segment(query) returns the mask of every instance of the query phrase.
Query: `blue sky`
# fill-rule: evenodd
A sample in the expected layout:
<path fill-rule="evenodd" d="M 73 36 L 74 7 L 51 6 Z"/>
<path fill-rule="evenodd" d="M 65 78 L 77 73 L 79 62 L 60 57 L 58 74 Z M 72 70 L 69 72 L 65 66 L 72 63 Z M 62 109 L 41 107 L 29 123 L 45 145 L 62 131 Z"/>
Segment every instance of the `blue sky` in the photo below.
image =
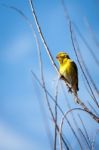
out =
<path fill-rule="evenodd" d="M 41 89 L 37 84 L 35 80 L 32 78 L 31 71 L 32 69 L 40 78 L 39 64 L 37 56 L 36 45 L 35 40 L 29 27 L 22 17 L 14 11 L 0 6 L 0 71 L 0 121 L 0 150 L 26 150 L 30 149 L 43 150 L 50 149 L 48 139 L 46 133 L 44 121 L 42 115 L 40 108 L 38 98 L 44 106 L 46 111 L 47 119 L 48 123 L 51 124 L 51 119 L 44 99 L 44 95 Z M 77 64 L 77 61 L 73 49 L 70 38 L 70 34 L 64 16 L 64 12 L 60 0 L 34 0 L 34 3 L 40 25 L 45 38 L 52 53 L 54 58 L 59 51 L 66 51 Z M 98 19 L 99 17 L 99 9 L 98 11 L 99 4 L 98 0 L 75 0 L 66 0 L 67 7 L 70 15 L 72 19 L 79 28 L 82 33 L 90 45 L 94 50 L 97 57 L 98 49 L 93 40 L 84 20 L 87 18 L 90 24 L 93 29 L 96 36 L 99 40 L 99 33 L 98 29 L 99 23 Z M 44 66 L 44 72 L 46 83 L 48 88 L 51 93 L 55 94 L 55 87 L 57 79 L 57 75 L 51 64 L 49 59 L 41 42 L 40 41 L 42 53 Z M 99 70 L 92 57 L 83 43 L 77 35 L 80 45 L 80 47 L 86 63 L 95 82 L 98 87 L 99 80 L 98 76 L 99 74 Z M 12 5 L 22 10 L 30 19 L 33 22 L 35 30 L 36 29 L 34 21 L 29 7 L 28 0 L 23 0 L 19 1 L 15 0 L 0 0 L 0 4 L 4 3 L 10 6 Z M 97 124 L 86 115 L 82 118 L 87 120 L 85 125 L 89 127 L 88 130 L 91 137 L 98 127 Z M 85 89 L 82 79 L 81 73 L 79 68 L 79 95 L 85 100 L 90 98 Z M 61 92 L 59 94 L 59 101 L 62 97 L 63 101 L 58 103 L 62 106 L 65 112 L 65 106 L 67 110 L 67 108 L 64 104 L 65 102 Z M 71 131 L 66 133 L 69 139 L 72 136 Z M 93 122 L 90 125 L 90 119 Z M 77 142 L 75 142 L 75 147 L 77 146 Z M 72 102 L 70 104 L 74 106 Z"/>

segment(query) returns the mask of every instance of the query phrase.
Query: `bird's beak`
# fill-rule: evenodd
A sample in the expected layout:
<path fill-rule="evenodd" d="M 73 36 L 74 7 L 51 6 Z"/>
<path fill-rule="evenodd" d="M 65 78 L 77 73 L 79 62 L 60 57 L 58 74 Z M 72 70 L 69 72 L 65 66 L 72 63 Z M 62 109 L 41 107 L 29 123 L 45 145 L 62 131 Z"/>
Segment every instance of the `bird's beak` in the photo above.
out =
<path fill-rule="evenodd" d="M 56 56 L 56 59 L 59 59 L 59 56 Z"/>

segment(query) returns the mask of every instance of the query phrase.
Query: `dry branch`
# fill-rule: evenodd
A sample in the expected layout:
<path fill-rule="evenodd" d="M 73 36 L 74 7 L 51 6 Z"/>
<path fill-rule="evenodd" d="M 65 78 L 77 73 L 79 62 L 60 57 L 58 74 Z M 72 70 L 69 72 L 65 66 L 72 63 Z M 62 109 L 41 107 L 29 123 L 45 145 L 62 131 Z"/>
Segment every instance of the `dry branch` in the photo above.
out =
<path fill-rule="evenodd" d="M 90 150 L 91 147 L 91 144 L 89 136 L 87 132 L 87 130 L 82 119 L 81 118 L 81 117 L 78 113 L 78 116 L 80 120 L 84 130 L 86 136 L 86 140 L 88 140 L 88 144 Z"/>
<path fill-rule="evenodd" d="M 69 126 L 77 140 L 82 150 L 82 148 L 81 144 L 79 140 L 80 139 L 78 139 L 76 134 L 68 119 L 65 117 L 65 119 L 67 122 Z M 37 77 L 33 71 L 32 72 L 33 77 L 37 80 L 37 81 L 42 88 L 44 88 L 42 84 Z M 45 89 L 47 93 L 53 102 L 56 103 L 55 99 L 53 97 L 49 92 L 47 89 Z M 59 109 L 63 116 L 64 116 L 64 112 L 63 111 L 57 102 L 57 108 Z M 62 134 L 61 135 L 60 130 L 58 131 L 60 134 L 60 138 L 62 139 L 62 136 L 61 138 Z M 84 110 L 83 109 L 83 111 L 84 111 Z M 63 141 L 64 140 L 62 140 L 62 141 Z"/>
<path fill-rule="evenodd" d="M 39 41 L 36 35 L 36 32 L 35 31 L 32 23 L 29 19 L 24 13 L 22 13 L 24 12 L 19 9 L 13 6 L 9 6 L 5 4 L 2 4 L 3 7 L 9 8 L 17 12 L 17 14 L 18 12 L 20 16 L 21 15 L 24 20 L 25 18 L 26 24 L 27 22 L 29 26 L 32 30 L 33 35 L 35 39 L 38 52 L 39 59 L 40 63 L 40 67 L 41 73 L 42 82 L 44 85 L 43 80 L 43 68 L 42 63 L 40 50 L 40 46 Z M 49 139 L 50 147 L 52 147 L 50 136 L 50 131 L 45 115 L 46 117 L 45 112 L 43 108 L 43 104 L 42 106 L 40 102 L 40 105 L 44 119 L 45 125 L 46 131 L 47 129 L 47 134 Z"/>
<path fill-rule="evenodd" d="M 58 69 L 56 64 L 54 60 L 50 50 L 46 42 L 41 29 L 36 15 L 34 7 L 32 0 L 29 0 L 29 3 L 31 8 L 32 14 L 34 18 L 35 23 L 40 37 L 43 44 L 48 55 L 48 57 L 49 57 L 52 64 L 59 76 L 61 78 L 63 79 L 68 87 L 72 87 L 71 86 L 68 82 L 63 76 L 61 77 L 61 76 Z M 72 92 L 73 92 L 73 91 L 72 90 Z"/>
<path fill-rule="evenodd" d="M 37 17 L 35 12 L 34 7 L 32 0 L 29 0 L 29 3 L 31 8 L 32 14 L 34 18 L 37 29 L 43 44 L 50 59 L 52 64 L 56 70 L 59 75 L 60 75 L 57 67 L 55 63 L 52 55 L 49 49 L 49 47 L 48 47 L 43 35 L 43 34 L 39 25 Z"/>
<path fill-rule="evenodd" d="M 46 99 L 47 101 L 48 107 L 52 117 L 55 124 L 56 128 L 58 131 L 59 133 L 59 128 L 57 124 L 56 126 L 56 121 L 52 112 L 49 101 L 48 100 L 47 92 L 45 86 L 45 84 L 43 76 L 43 70 L 42 66 L 43 68 L 42 64 L 41 55 L 39 42 L 34 29 L 33 26 L 33 25 L 25 14 L 19 9 L 13 6 L 9 6 L 5 4 L 1 5 L 4 6 L 4 7 L 12 9 L 19 13 L 25 20 L 31 28 L 35 39 L 36 41 L 37 48 L 39 56 L 40 64 L 41 74 L 42 82 L 42 86 L 44 90 Z M 62 135 L 61 136 L 62 140 L 67 149 L 68 150 L 69 150 L 68 146 L 64 139 Z M 32 74 L 33 76 L 33 71 Z"/>
<path fill-rule="evenodd" d="M 59 81 L 58 79 L 56 86 L 55 90 L 56 88 L 55 93 L 55 115 L 56 125 L 57 123 L 57 118 L 58 120 L 57 111 L 57 107 L 58 93 L 58 87 Z M 55 132 L 54 145 L 54 150 L 58 149 L 57 148 L 57 129 L 55 124 Z"/>
<path fill-rule="evenodd" d="M 77 51 L 78 50 L 79 52 L 78 42 L 77 44 L 76 42 L 77 46 L 78 49 L 76 50 L 75 43 L 75 39 L 76 41 L 77 42 L 77 41 L 72 28 L 72 23 L 67 11 L 67 8 L 65 7 L 64 0 L 61 0 L 64 11 L 65 17 L 69 27 L 71 38 L 72 43 L 74 52 L 75 52 L 76 57 L 79 64 L 81 70 L 83 74 L 90 89 L 92 95 L 94 99 L 93 99 L 95 103 L 98 107 L 99 109 L 99 105 L 95 96 L 92 89 L 90 84 L 85 73 L 83 69 L 80 61 L 78 55 Z M 99 118 L 90 111 L 87 107 L 80 99 L 80 98 L 77 97 L 78 100 L 80 105 L 82 106 L 84 110 L 88 112 L 93 118 L 94 119 L 99 123 Z"/>
<path fill-rule="evenodd" d="M 81 135 L 85 141 L 88 148 L 85 149 L 88 149 L 89 147 L 89 150 L 90 150 L 90 145 L 89 144 L 86 137 L 85 136 L 81 129 L 79 127 L 79 131 Z"/>
<path fill-rule="evenodd" d="M 45 40 L 43 35 L 39 24 L 38 21 L 34 8 L 32 0 L 29 0 L 29 2 L 32 12 L 32 14 L 34 18 L 38 31 L 44 46 L 49 57 L 54 67 L 58 73 L 60 75 L 56 65 L 50 51 Z M 80 102 L 80 104 L 86 111 L 87 109 L 87 113 L 88 111 L 90 114 L 90 112 L 86 106 L 85 107 L 84 103 L 82 103 L 78 97 L 77 98 Z M 70 27 L 71 37 L 74 47 L 75 48 L 74 42 L 72 36 L 72 32 L 70 20 L 69 21 L 70 25 L 69 23 Z M 90 86 L 90 84 L 88 84 L 93 95 L 93 97 L 95 97 L 92 90 Z M 95 119 L 98 117 L 93 117 L 96 121 L 99 119 Z M 95 101 L 98 106 L 97 100 L 96 102 L 96 98 L 94 101 Z M 76 53 L 78 61 L 79 62 L 78 56 Z M 89 83 L 87 79 L 86 77 L 87 83 Z M 65 82 L 67 82 L 66 80 Z M 82 66 L 81 67 L 82 69 Z"/>
<path fill-rule="evenodd" d="M 88 21 L 87 17 L 84 18 L 86 19 L 84 19 L 87 27 L 89 31 L 89 32 L 91 35 L 94 42 L 98 49 L 99 49 L 99 42 L 95 34 L 95 33 L 92 28 L 89 22 Z M 98 64 L 98 66 L 99 66 L 99 65 Z"/>
<path fill-rule="evenodd" d="M 94 150 L 95 146 L 95 143 L 97 134 L 99 134 L 99 128 L 96 132 L 92 142 L 92 150 Z"/>
<path fill-rule="evenodd" d="M 78 43 L 75 35 L 73 30 L 72 25 L 73 24 L 68 13 L 67 9 L 65 5 L 64 0 L 61 0 L 64 11 L 64 14 L 69 27 L 71 39 L 73 47 L 73 49 L 74 51 L 78 62 L 81 70 L 89 87 L 94 99 L 93 99 L 97 106 L 99 107 L 99 105 L 94 94 L 90 84 L 84 71 L 79 58 L 78 55 L 79 51 L 80 51 Z M 76 47 L 75 45 L 76 42 Z M 76 48 L 77 45 L 77 50 Z"/>
<path fill-rule="evenodd" d="M 93 58 L 97 65 L 99 66 L 99 61 L 94 53 L 94 51 L 90 46 L 83 35 L 81 33 L 77 25 L 73 22 L 73 25 L 78 33 L 83 42 L 86 46 Z"/>

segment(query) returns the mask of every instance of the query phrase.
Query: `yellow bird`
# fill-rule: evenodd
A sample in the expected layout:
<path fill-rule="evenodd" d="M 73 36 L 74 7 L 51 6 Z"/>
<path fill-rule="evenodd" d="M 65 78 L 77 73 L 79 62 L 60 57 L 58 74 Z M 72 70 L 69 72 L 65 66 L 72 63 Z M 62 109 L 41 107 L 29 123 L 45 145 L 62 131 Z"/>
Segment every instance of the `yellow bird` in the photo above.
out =
<path fill-rule="evenodd" d="M 73 91 L 76 96 L 77 94 L 78 89 L 79 91 L 78 84 L 78 70 L 76 65 L 74 61 L 70 59 L 69 55 L 67 53 L 63 52 L 59 52 L 56 57 L 56 58 L 58 61 L 60 66 L 59 71 L 62 77 L 64 77 L 68 82 L 70 84 Z M 70 88 L 69 90 L 71 90 Z"/>

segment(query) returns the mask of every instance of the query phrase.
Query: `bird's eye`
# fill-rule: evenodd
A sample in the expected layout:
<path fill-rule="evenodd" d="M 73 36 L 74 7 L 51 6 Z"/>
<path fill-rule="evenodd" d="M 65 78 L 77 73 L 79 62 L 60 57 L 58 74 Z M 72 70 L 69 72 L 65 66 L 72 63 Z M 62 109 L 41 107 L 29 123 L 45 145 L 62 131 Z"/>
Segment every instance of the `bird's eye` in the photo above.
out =
<path fill-rule="evenodd" d="M 66 58 L 66 55 L 64 55 L 63 58 Z"/>

